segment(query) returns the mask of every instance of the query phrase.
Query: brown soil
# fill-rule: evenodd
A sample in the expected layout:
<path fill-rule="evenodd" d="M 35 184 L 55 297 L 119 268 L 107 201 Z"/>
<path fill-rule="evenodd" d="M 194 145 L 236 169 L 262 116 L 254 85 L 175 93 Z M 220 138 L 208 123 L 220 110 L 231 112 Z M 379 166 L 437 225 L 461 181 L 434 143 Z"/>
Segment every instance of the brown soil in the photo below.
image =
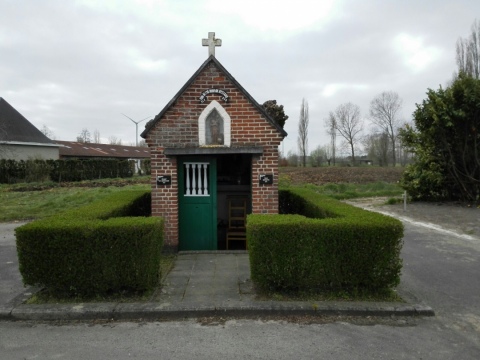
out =
<path fill-rule="evenodd" d="M 404 170 L 402 167 L 366 167 L 316 167 L 308 168 L 296 167 L 280 167 L 279 172 L 281 179 L 289 182 L 293 185 L 309 184 L 322 185 L 328 183 L 360 183 L 383 182 L 394 183 L 399 181 Z"/>

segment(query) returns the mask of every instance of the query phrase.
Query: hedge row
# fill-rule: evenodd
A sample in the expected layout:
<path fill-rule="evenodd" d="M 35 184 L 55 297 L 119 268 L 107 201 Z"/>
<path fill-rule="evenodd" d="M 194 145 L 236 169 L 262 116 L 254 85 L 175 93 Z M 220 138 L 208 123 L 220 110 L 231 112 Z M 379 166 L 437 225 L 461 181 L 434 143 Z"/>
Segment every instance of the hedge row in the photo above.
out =
<path fill-rule="evenodd" d="M 67 182 L 89 180 L 105 178 L 121 178 L 130 177 L 134 174 L 135 168 L 135 161 L 131 160 L 108 159 L 76 160 L 35 160 L 19 161 L 2 159 L 0 162 L 0 183 L 35 182 L 50 180 L 57 182 Z M 147 174 L 150 170 L 149 160 L 147 164 L 142 164 L 142 168 Z"/>
<path fill-rule="evenodd" d="M 133 176 L 134 172 L 134 161 L 113 159 L 103 160 L 57 160 L 53 161 L 53 167 L 50 176 L 51 180 L 57 182 L 67 182 L 89 180 L 108 178 L 124 178 Z"/>
<path fill-rule="evenodd" d="M 303 290 L 358 290 L 377 291 L 394 287 L 399 284 L 402 261 L 400 257 L 403 234 L 403 226 L 401 222 L 390 217 L 360 209 L 320 195 L 311 190 L 299 188 L 280 192 L 280 215 L 267 215 L 253 214 L 248 217 L 247 232 L 252 280 L 261 288 L 272 290 L 290 291 Z"/>
<path fill-rule="evenodd" d="M 159 276 L 160 255 L 163 243 L 163 222 L 161 218 L 148 217 L 150 206 L 150 193 L 143 191 L 122 191 L 105 199 L 74 210 L 67 211 L 56 216 L 30 223 L 16 229 L 17 247 L 20 271 L 25 284 L 42 286 L 57 294 L 90 296 L 123 290 L 141 291 L 153 288 L 158 284 Z"/>

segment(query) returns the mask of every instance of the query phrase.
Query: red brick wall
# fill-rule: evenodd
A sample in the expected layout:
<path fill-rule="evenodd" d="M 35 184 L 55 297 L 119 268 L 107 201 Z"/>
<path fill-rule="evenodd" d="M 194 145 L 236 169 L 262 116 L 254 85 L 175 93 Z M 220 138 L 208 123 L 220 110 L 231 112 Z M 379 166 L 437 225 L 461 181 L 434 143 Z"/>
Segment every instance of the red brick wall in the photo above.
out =
<path fill-rule="evenodd" d="M 163 217 L 165 222 L 165 246 L 170 247 L 178 247 L 178 188 L 177 165 L 176 157 L 169 157 L 165 156 L 163 147 L 151 148 L 151 170 L 152 176 L 151 180 L 152 188 L 152 216 L 156 216 Z M 156 181 L 156 175 L 171 175 L 171 185 L 167 186 L 157 186 Z"/>
<path fill-rule="evenodd" d="M 254 156 L 252 159 L 252 213 L 274 214 L 278 213 L 278 150 L 276 146 L 274 147 L 265 147 L 264 152 L 262 156 Z M 259 176 L 262 174 L 273 174 L 273 185 L 259 185 Z"/>
<path fill-rule="evenodd" d="M 207 105 L 213 100 L 219 101 L 231 118 L 231 147 L 250 146 L 263 146 L 263 155 L 253 156 L 252 161 L 252 213 L 278 213 L 278 147 L 282 139 L 281 135 L 275 127 L 268 122 L 248 100 L 216 66 L 211 62 L 166 112 L 162 118 L 148 134 L 146 140 L 151 150 L 152 158 L 152 215 L 165 217 L 165 242 L 167 246 L 178 246 L 178 198 L 177 163 L 175 157 L 168 157 L 164 155 L 164 148 L 194 148 L 199 146 L 198 129 L 198 118 Z M 209 94 L 206 101 L 201 105 L 198 99 L 202 92 L 211 88 L 218 88 L 226 91 L 229 96 L 228 104 L 223 101 L 220 94 Z M 163 175 L 172 175 L 172 185 L 156 187 L 156 174 Z M 274 174 L 274 185 L 259 185 L 259 174 Z"/>

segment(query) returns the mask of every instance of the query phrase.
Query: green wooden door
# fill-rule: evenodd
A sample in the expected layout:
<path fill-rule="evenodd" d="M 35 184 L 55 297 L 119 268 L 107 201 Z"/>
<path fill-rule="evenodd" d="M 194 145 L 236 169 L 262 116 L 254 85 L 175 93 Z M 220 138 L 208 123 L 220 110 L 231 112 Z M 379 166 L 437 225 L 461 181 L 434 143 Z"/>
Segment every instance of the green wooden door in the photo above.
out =
<path fill-rule="evenodd" d="M 196 159 L 182 160 L 178 161 L 179 185 L 179 250 L 217 250 L 217 210 L 216 199 L 217 195 L 216 182 L 216 163 L 215 159 L 209 158 L 194 158 Z"/>

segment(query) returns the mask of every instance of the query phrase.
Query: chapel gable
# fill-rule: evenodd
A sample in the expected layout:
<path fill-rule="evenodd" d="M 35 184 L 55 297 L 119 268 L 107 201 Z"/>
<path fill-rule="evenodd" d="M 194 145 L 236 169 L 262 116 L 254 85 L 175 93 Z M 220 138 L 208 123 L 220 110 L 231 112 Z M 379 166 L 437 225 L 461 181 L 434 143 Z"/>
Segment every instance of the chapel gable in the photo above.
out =
<path fill-rule="evenodd" d="M 215 250 L 248 249 L 246 233 L 246 217 L 250 213 L 267 214 L 278 214 L 278 148 L 286 133 L 233 77 L 215 57 L 215 47 L 221 45 L 221 39 L 215 39 L 214 33 L 209 33 L 209 38 L 203 40 L 202 44 L 209 47 L 209 57 L 153 120 L 149 122 L 141 135 L 145 139 L 151 151 L 152 215 L 165 218 L 165 245 L 181 250 Z"/>
<path fill-rule="evenodd" d="M 152 121 L 148 123 L 145 130 L 142 134 L 154 146 L 161 146 L 167 148 L 221 147 L 258 146 L 267 140 L 263 134 L 274 134 L 275 140 L 280 141 L 286 134 L 283 130 L 227 71 L 215 57 L 211 56 L 197 71 L 160 113 Z"/>

